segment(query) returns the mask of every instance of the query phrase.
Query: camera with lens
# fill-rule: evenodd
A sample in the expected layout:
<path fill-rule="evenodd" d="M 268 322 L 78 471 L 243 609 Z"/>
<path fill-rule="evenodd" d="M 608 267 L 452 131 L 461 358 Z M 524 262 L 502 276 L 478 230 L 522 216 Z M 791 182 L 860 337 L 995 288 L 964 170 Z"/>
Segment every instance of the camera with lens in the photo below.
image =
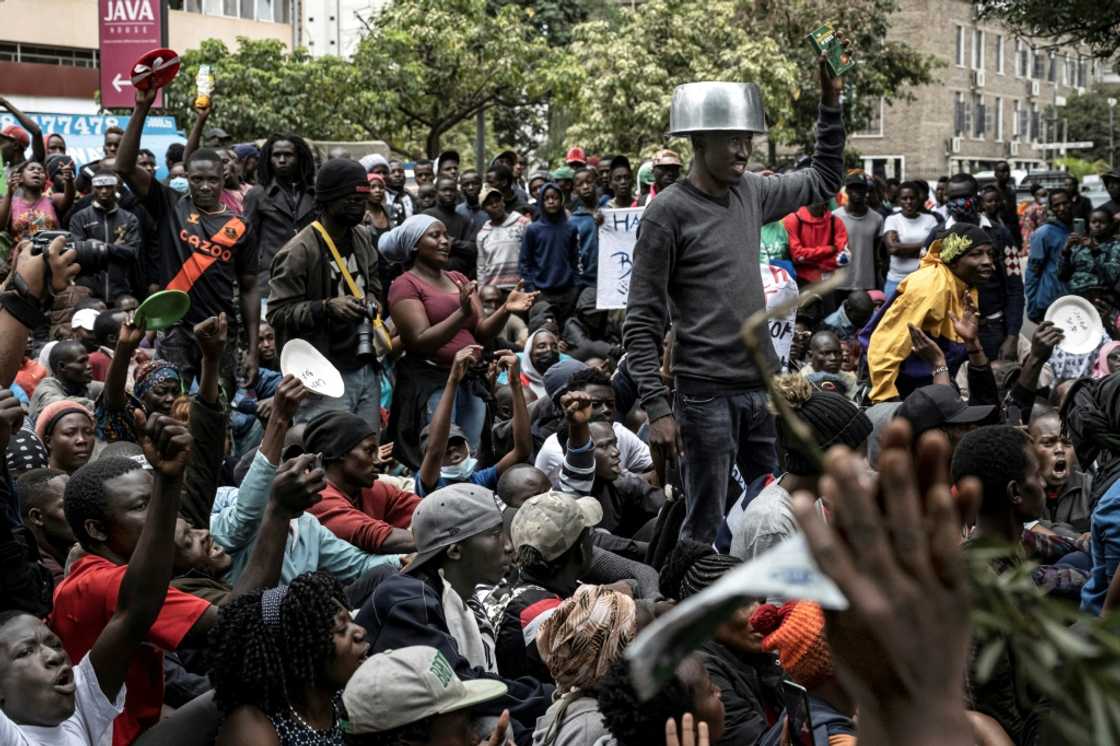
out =
<path fill-rule="evenodd" d="M 75 241 L 71 233 L 67 231 L 40 231 L 31 238 L 31 255 L 44 254 L 52 242 L 59 237 L 64 237 L 66 241 L 63 251 L 74 249 L 77 253 L 77 262 L 81 268 L 80 275 L 93 274 L 105 270 L 108 266 L 112 257 L 109 245 L 101 241 L 90 239 Z"/>
<path fill-rule="evenodd" d="M 378 358 L 388 350 L 381 349 L 385 340 L 383 336 L 384 330 L 382 326 L 382 334 L 378 334 L 374 327 L 374 322 L 378 317 L 380 308 L 377 303 L 372 301 L 364 301 L 365 312 L 359 322 L 357 350 L 357 358 Z"/>

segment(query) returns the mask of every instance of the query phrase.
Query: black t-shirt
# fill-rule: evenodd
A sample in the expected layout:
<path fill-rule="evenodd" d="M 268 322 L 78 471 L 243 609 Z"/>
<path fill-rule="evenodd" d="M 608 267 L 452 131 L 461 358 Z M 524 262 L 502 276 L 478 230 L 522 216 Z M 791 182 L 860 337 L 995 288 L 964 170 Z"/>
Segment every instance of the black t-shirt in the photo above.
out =
<path fill-rule="evenodd" d="M 181 323 L 192 326 L 223 311 L 232 322 L 236 317 L 235 293 L 239 276 L 256 275 L 258 271 L 258 253 L 250 234 L 249 224 L 239 215 L 223 207 L 220 212 L 209 214 L 195 208 L 189 194 L 183 195 L 160 183 L 153 181 L 144 204 L 158 224 L 157 238 L 158 254 L 155 258 L 161 288 L 182 290 L 190 294 L 191 308 Z"/>

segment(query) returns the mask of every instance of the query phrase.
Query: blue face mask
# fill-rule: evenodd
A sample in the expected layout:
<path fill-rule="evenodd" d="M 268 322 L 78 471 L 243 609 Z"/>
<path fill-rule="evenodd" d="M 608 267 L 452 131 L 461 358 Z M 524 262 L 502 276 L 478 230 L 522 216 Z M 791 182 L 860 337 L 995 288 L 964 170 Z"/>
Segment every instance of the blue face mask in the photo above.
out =
<path fill-rule="evenodd" d="M 180 176 L 181 177 L 176 177 L 170 180 L 169 185 L 170 188 L 184 195 L 189 190 L 189 184 L 187 178 Z"/>
<path fill-rule="evenodd" d="M 957 197 L 949 199 L 946 205 L 948 213 L 956 220 L 963 222 L 968 222 L 972 223 L 976 222 L 977 212 L 977 199 L 974 197 Z"/>
<path fill-rule="evenodd" d="M 453 482 L 466 480 L 475 471 L 478 462 L 476 458 L 469 456 L 457 464 L 449 466 L 442 467 L 440 472 L 441 478 Z"/>

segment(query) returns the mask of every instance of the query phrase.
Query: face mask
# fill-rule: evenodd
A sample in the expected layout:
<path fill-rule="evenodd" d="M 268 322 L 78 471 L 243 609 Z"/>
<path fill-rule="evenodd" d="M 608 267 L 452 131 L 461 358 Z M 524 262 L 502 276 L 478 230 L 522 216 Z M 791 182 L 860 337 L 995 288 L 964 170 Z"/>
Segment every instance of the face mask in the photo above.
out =
<path fill-rule="evenodd" d="M 475 471 L 478 462 L 476 458 L 469 456 L 457 464 L 449 466 L 442 466 L 440 474 L 442 479 L 450 481 L 464 481 Z"/>
<path fill-rule="evenodd" d="M 189 188 L 188 180 L 184 177 L 174 177 L 169 183 L 170 188 L 182 194 L 185 194 Z"/>
<path fill-rule="evenodd" d="M 955 220 L 966 222 L 976 222 L 977 210 L 977 201 L 975 197 L 956 197 L 947 201 L 947 209 L 949 214 L 953 216 Z"/>

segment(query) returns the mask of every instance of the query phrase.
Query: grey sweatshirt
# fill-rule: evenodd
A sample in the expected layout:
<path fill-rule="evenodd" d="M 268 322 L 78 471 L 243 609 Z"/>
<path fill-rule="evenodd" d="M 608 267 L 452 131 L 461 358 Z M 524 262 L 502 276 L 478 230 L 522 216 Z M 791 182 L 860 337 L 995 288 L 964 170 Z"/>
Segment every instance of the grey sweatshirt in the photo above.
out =
<path fill-rule="evenodd" d="M 844 134 L 840 108 L 820 106 L 816 149 L 811 168 L 777 177 L 746 173 L 725 199 L 710 198 L 685 180 L 666 189 L 645 208 L 634 253 L 634 266 L 624 326 L 624 343 L 641 400 L 651 421 L 672 413 L 667 389 L 659 377 L 661 343 L 671 320 L 676 329 L 673 368 L 678 390 L 686 394 L 730 393 L 759 387 L 778 363 L 769 344 L 764 347 L 771 370 L 759 371 L 738 336 L 742 322 L 765 305 L 759 263 L 761 226 L 779 219 L 805 205 L 827 201 L 842 184 Z"/>

